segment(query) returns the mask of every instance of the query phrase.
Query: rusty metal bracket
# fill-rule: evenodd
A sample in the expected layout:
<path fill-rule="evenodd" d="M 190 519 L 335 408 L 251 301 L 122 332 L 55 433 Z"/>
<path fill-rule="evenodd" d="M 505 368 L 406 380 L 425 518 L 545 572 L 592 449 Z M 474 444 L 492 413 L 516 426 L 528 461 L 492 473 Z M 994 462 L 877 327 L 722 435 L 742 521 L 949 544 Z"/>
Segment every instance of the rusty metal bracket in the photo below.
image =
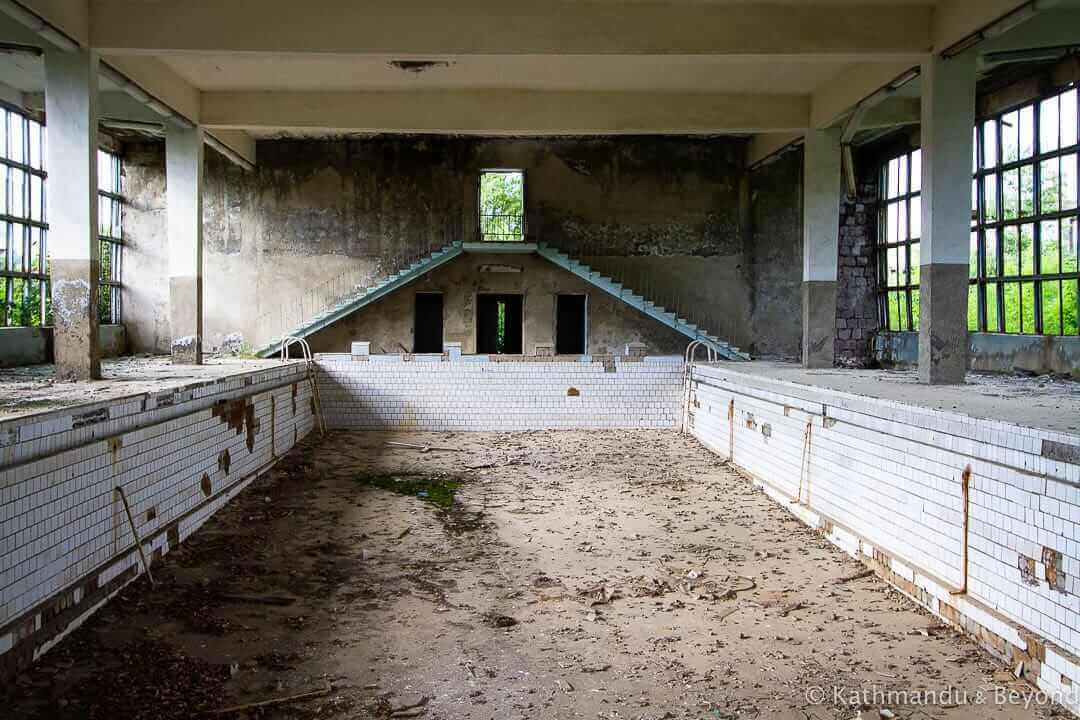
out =
<path fill-rule="evenodd" d="M 733 464 L 734 462 L 734 431 L 735 427 L 734 423 L 735 411 L 735 401 L 733 397 L 729 404 L 728 414 L 729 428 L 729 456 L 728 461 Z"/>
<path fill-rule="evenodd" d="M 961 479 L 962 487 L 963 508 L 962 573 L 962 584 L 960 588 L 950 591 L 950 595 L 956 596 L 968 594 L 969 560 L 969 521 L 970 486 L 972 474 L 972 469 L 970 464 L 964 468 Z"/>
<path fill-rule="evenodd" d="M 138 552 L 147 576 L 150 582 L 151 586 L 156 586 L 144 551 L 142 546 L 142 542 L 138 534 L 126 495 L 120 486 L 116 486 L 115 490 L 120 496 Z"/>
<path fill-rule="evenodd" d="M 807 419 L 806 427 L 804 433 L 803 448 L 801 458 L 799 482 L 797 496 L 792 499 L 792 503 L 809 506 L 810 496 L 810 467 L 813 417 Z M 805 504 L 802 500 L 802 491 L 804 474 L 806 481 L 806 492 L 807 498 Z"/>

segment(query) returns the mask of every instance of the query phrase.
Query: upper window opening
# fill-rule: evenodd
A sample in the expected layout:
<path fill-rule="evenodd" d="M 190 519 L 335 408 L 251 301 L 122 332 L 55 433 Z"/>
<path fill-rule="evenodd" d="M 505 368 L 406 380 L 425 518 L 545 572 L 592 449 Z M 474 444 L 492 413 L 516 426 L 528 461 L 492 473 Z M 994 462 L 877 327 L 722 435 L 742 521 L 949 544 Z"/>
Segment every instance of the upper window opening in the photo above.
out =
<path fill-rule="evenodd" d="M 480 240 L 488 242 L 524 242 L 524 175 L 523 171 L 505 170 L 481 172 L 479 214 Z"/>

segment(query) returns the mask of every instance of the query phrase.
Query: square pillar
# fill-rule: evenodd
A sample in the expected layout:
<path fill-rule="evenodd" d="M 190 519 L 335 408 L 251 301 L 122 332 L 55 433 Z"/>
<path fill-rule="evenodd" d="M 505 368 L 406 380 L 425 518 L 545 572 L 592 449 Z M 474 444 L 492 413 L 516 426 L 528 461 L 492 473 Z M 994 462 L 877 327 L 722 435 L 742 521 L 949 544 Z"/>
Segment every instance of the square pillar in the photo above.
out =
<path fill-rule="evenodd" d="M 833 366 L 835 354 L 839 224 L 841 181 L 841 131 L 837 130 L 811 130 L 806 134 L 804 146 L 803 215 L 804 236 L 803 245 L 804 262 L 802 296 L 803 366 L 807 368 L 828 368 Z"/>
<path fill-rule="evenodd" d="M 922 158 L 922 189 L 920 293 L 920 312 L 918 370 L 919 382 L 926 384 L 959 384 L 964 382 L 968 354 L 967 315 L 971 214 L 971 187 L 973 171 L 973 130 L 975 119 L 975 57 L 966 53 L 949 59 L 933 56 L 922 65 L 921 136 Z"/>
<path fill-rule="evenodd" d="M 166 179 L 169 274 L 169 296 L 172 362 L 176 364 L 202 364 L 203 310 L 203 242 L 201 193 L 203 177 L 204 135 L 201 129 L 169 126 L 166 138 Z"/>
<path fill-rule="evenodd" d="M 88 380 L 101 378 L 98 302 L 100 247 L 98 232 L 97 142 L 98 124 L 98 57 L 96 53 L 82 50 L 71 52 L 45 49 L 48 184 L 47 206 L 54 358 L 57 378 L 64 380 Z"/>

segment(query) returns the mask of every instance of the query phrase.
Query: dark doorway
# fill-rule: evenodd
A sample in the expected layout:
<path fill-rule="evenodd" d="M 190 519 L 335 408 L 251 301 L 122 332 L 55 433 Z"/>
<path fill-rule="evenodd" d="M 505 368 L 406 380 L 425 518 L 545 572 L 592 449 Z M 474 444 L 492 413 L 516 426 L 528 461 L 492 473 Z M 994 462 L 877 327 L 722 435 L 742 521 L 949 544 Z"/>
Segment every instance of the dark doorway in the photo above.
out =
<path fill-rule="evenodd" d="M 582 354 L 586 353 L 586 295 L 558 295 L 556 299 L 556 354 L 563 355 Z"/>
<path fill-rule="evenodd" d="M 443 353 L 443 295 L 439 293 L 416 293 L 415 300 L 414 342 L 413 353 Z"/>
<path fill-rule="evenodd" d="M 522 320 L 523 296 L 508 294 L 479 294 L 477 298 L 477 352 L 481 354 L 522 354 Z"/>

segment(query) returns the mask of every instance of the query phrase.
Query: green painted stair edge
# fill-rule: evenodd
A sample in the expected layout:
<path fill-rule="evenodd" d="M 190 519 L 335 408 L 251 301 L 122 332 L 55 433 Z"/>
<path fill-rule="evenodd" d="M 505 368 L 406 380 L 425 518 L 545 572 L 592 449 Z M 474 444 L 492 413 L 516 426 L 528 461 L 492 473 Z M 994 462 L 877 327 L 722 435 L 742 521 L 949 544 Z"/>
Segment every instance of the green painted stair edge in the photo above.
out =
<path fill-rule="evenodd" d="M 304 324 L 295 328 L 290 332 L 291 336 L 303 338 L 322 330 L 348 315 L 384 297 L 459 256 L 465 253 L 460 243 L 454 243 L 434 252 L 424 260 L 407 271 L 397 271 L 388 278 L 362 295 L 345 301 Z M 267 358 L 280 351 L 280 337 L 255 352 L 259 358 Z"/>
<path fill-rule="evenodd" d="M 750 356 L 722 340 L 703 331 L 695 325 L 680 319 L 677 315 L 650 301 L 595 271 L 587 265 L 554 248 L 541 243 L 536 251 L 540 256 L 622 301 L 647 316 L 679 332 L 692 340 L 698 340 L 718 354 L 722 359 L 740 361 L 750 360 Z"/>

